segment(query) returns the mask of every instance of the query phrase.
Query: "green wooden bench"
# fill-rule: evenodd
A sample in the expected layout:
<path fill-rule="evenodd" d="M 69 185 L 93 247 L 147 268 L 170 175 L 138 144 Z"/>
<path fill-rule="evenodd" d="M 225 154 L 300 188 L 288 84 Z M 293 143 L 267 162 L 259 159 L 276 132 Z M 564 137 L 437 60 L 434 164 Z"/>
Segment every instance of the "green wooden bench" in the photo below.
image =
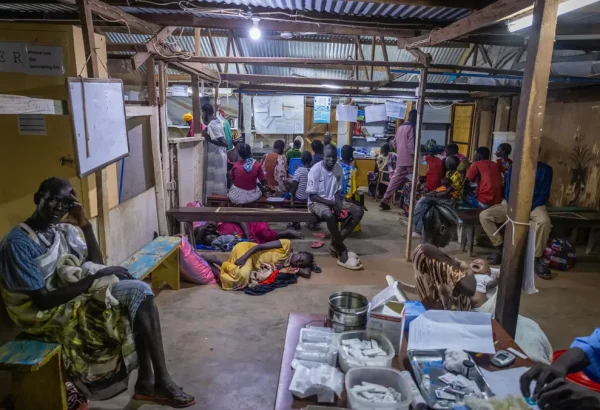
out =
<path fill-rule="evenodd" d="M 66 410 L 67 406 L 61 358 L 61 345 L 27 339 L 16 339 L 6 343 L 0 347 L 0 370 L 6 370 L 12 372 L 12 395 L 16 410 Z M 158 237 L 135 254 L 122 264 L 137 279 L 142 280 L 151 273 L 152 288 L 157 289 L 166 284 L 172 289 L 176 290 L 180 289 L 179 262 L 179 249 L 182 238 L 176 237 Z"/>

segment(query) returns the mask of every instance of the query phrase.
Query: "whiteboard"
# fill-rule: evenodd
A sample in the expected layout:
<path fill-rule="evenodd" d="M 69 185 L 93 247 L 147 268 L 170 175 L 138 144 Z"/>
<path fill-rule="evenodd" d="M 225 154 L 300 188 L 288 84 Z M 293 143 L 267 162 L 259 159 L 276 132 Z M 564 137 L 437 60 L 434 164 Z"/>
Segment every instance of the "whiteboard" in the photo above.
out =
<path fill-rule="evenodd" d="M 300 135 L 304 135 L 304 96 L 286 95 L 270 95 L 253 96 L 254 118 L 254 123 L 255 129 L 258 134 L 279 134 Z"/>
<path fill-rule="evenodd" d="M 71 116 L 74 141 L 74 146 L 78 175 L 82 177 L 90 174 L 129 155 L 129 145 L 127 135 L 125 110 L 122 81 L 118 79 L 95 79 L 67 78 L 67 85 L 69 100 L 69 112 Z"/>

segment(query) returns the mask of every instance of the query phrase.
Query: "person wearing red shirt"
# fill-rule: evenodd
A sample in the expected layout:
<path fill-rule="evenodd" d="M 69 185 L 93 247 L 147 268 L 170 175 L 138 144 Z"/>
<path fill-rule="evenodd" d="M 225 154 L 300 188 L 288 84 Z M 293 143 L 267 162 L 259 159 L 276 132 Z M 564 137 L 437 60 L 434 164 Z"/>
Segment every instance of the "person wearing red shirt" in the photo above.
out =
<path fill-rule="evenodd" d="M 233 164 L 231 171 L 231 177 L 232 185 L 227 195 L 231 202 L 238 204 L 247 204 L 255 201 L 265 194 L 265 189 L 263 184 L 267 181 L 262 167 L 259 162 L 255 161 L 252 157 L 251 149 L 248 144 L 243 143 L 238 146 L 238 153 L 241 159 Z"/>
<path fill-rule="evenodd" d="M 475 158 L 475 162 L 469 168 L 466 177 L 468 180 L 477 184 L 475 195 L 470 194 L 465 198 L 465 202 L 469 205 L 479 208 L 487 208 L 499 204 L 502 200 L 502 176 L 500 167 L 496 162 L 490 161 L 490 150 L 486 147 L 480 147 L 476 149 Z"/>
<path fill-rule="evenodd" d="M 444 161 L 436 156 L 431 152 L 427 152 L 425 159 L 427 163 L 428 167 L 428 171 L 426 175 L 425 183 L 425 187 L 427 192 L 435 191 L 441 184 L 445 172 Z"/>

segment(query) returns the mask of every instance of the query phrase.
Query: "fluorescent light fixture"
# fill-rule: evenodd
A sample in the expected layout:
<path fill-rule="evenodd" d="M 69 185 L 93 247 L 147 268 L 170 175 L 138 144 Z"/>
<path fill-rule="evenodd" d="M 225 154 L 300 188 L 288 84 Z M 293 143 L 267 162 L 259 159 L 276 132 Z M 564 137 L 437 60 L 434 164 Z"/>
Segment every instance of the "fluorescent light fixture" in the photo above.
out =
<path fill-rule="evenodd" d="M 598 2 L 600 0 L 566 0 L 558 5 L 558 10 L 557 14 L 558 16 Z M 511 32 L 515 32 L 523 29 L 532 25 L 533 19 L 533 15 L 529 13 L 529 15 L 519 18 L 508 23 L 508 30 Z"/>
<path fill-rule="evenodd" d="M 258 29 L 258 24 L 260 20 L 259 18 L 254 17 L 253 19 L 252 17 L 253 24 L 252 28 L 249 30 L 249 34 L 251 39 L 256 40 L 260 39 L 261 35 L 261 32 L 259 28 Z"/>
<path fill-rule="evenodd" d="M 340 89 L 343 87 L 335 85 L 331 84 L 321 84 L 322 87 L 333 89 Z"/>

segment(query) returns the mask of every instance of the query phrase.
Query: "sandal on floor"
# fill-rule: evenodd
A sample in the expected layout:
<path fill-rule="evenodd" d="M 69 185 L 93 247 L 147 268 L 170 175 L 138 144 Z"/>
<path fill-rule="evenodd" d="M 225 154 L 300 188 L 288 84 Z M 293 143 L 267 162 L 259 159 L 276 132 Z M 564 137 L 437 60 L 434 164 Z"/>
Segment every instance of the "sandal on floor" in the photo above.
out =
<path fill-rule="evenodd" d="M 190 407 L 196 404 L 194 396 L 189 395 L 182 390 L 180 393 L 172 397 L 162 397 L 155 394 L 150 395 L 138 394 L 134 394 L 133 400 L 148 401 L 155 403 L 160 405 L 167 406 L 174 408 L 185 408 Z"/>
<path fill-rule="evenodd" d="M 347 260 L 345 263 L 341 262 L 338 258 L 337 265 L 345 268 L 351 270 L 359 270 L 363 269 L 363 266 L 359 259 L 355 256 L 357 254 L 353 254 L 354 256 L 350 255 L 349 251 Z"/>
<path fill-rule="evenodd" d="M 330 237 L 330 234 L 322 232 L 317 232 L 313 233 L 313 236 L 324 239 L 326 239 Z"/>
<path fill-rule="evenodd" d="M 321 241 L 316 241 L 312 243 L 311 248 L 316 249 L 318 249 L 322 247 L 325 243 Z"/>
<path fill-rule="evenodd" d="M 312 272 L 316 273 L 319 274 L 317 273 L 322 273 L 322 270 L 315 262 L 312 267 Z"/>
<path fill-rule="evenodd" d="M 348 264 L 348 260 L 346 263 L 342 263 L 339 259 L 337 262 L 337 265 L 343 267 L 347 269 L 356 271 L 361 270 L 363 269 L 363 265 L 359 263 L 358 265 L 354 265 Z"/>
<path fill-rule="evenodd" d="M 541 273 L 535 272 L 537 276 L 544 280 L 551 280 L 551 273 L 545 273 L 547 272 Z"/>

